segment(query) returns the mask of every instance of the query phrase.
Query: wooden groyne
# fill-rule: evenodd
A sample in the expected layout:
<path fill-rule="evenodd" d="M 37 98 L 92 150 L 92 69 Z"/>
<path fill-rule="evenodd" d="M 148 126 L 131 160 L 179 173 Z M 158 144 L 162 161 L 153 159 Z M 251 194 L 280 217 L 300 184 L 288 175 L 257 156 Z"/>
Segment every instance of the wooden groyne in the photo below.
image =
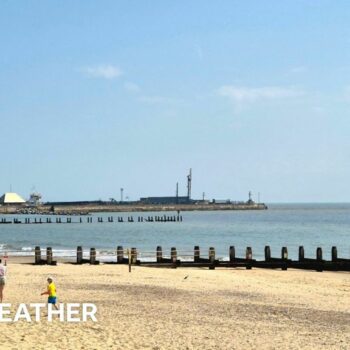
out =
<path fill-rule="evenodd" d="M 265 246 L 264 253 L 264 260 L 259 260 L 253 259 L 253 252 L 251 247 L 247 247 L 245 253 L 245 257 L 236 257 L 236 250 L 234 246 L 229 246 L 229 259 L 225 260 L 216 256 L 215 247 L 211 247 L 203 256 L 199 246 L 195 246 L 192 252 L 178 252 L 177 247 L 172 247 L 169 254 L 165 255 L 161 246 L 157 246 L 156 250 L 152 252 L 148 252 L 140 251 L 135 247 L 124 249 L 123 246 L 117 246 L 115 260 L 111 261 L 104 261 L 105 264 L 124 264 L 154 267 L 174 268 L 181 267 L 189 267 L 208 268 L 213 270 L 218 267 L 223 268 L 237 268 L 239 267 L 247 269 L 257 268 L 276 269 L 286 270 L 290 268 L 298 269 L 313 270 L 320 272 L 325 270 L 330 271 L 350 271 L 350 259 L 342 258 L 338 257 L 337 249 L 334 245 L 331 250 L 331 260 L 324 260 L 323 255 L 322 248 L 318 247 L 314 258 L 305 257 L 305 251 L 303 246 L 299 246 L 298 256 L 298 260 L 289 259 L 287 247 L 282 247 L 280 257 L 272 257 L 270 246 Z M 95 248 L 90 248 L 90 255 L 88 259 L 83 258 L 83 247 L 78 245 L 76 253 L 76 265 L 87 263 L 94 265 L 101 263 L 97 259 L 97 253 Z M 44 264 L 55 265 L 56 261 L 53 260 L 51 246 L 46 249 L 46 259 L 41 259 L 41 251 L 40 247 L 35 247 L 35 264 L 40 265 Z"/>
<path fill-rule="evenodd" d="M 54 217 L 37 217 L 31 218 L 31 217 L 7 219 L 8 218 L 0 218 L 0 225 L 5 224 L 67 224 L 98 223 L 111 223 L 115 222 L 120 223 L 127 222 L 131 223 L 136 222 L 181 222 L 183 221 L 182 215 L 171 215 L 173 216 L 165 215 L 151 216 L 136 216 L 138 217 L 131 216 L 125 217 L 121 216 L 115 217 L 111 216 L 105 217 L 94 217 L 90 216 L 84 217 Z"/>

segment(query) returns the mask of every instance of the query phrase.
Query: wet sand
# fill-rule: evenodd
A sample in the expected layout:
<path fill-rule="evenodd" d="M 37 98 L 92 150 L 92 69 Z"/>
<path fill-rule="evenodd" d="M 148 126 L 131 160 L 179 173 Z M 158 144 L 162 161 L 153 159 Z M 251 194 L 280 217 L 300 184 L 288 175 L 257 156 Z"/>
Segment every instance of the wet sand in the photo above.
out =
<path fill-rule="evenodd" d="M 4 301 L 16 307 L 20 303 L 35 303 L 47 300 L 39 294 L 46 286 L 46 276 L 54 276 L 59 302 L 70 303 L 95 303 L 98 309 L 97 316 L 98 322 L 72 323 L 48 322 L 44 313 L 41 323 L 21 321 L 1 324 L 1 348 L 15 349 L 171 349 L 348 349 L 350 342 L 350 274 L 345 272 L 322 272 L 291 270 L 286 271 L 274 270 L 217 269 L 213 271 L 205 269 L 170 269 L 133 267 L 130 274 L 127 266 L 107 265 L 100 266 L 60 264 L 56 266 L 35 266 L 27 264 L 11 263 L 8 268 L 9 272 Z"/>

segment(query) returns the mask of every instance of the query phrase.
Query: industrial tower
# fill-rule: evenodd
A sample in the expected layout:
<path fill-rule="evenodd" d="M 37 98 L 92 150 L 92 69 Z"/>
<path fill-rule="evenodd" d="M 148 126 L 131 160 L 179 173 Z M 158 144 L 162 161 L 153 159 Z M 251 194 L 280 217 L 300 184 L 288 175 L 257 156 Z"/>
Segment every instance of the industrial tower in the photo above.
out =
<path fill-rule="evenodd" d="M 189 175 L 187 177 L 187 191 L 188 189 L 187 194 L 188 200 L 192 199 L 191 198 L 191 192 L 192 176 L 192 169 L 190 169 Z"/>

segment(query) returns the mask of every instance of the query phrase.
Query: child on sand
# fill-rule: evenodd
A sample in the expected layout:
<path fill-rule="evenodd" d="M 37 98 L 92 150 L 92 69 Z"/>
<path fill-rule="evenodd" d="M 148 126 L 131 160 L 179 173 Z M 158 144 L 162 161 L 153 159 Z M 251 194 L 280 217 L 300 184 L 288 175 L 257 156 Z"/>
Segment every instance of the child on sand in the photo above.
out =
<path fill-rule="evenodd" d="M 56 303 L 57 296 L 56 295 L 56 287 L 54 283 L 53 284 L 53 279 L 50 277 L 48 277 L 47 280 L 48 284 L 47 291 L 41 293 L 41 295 L 48 295 L 48 303 L 53 305 L 56 310 L 58 310 Z"/>

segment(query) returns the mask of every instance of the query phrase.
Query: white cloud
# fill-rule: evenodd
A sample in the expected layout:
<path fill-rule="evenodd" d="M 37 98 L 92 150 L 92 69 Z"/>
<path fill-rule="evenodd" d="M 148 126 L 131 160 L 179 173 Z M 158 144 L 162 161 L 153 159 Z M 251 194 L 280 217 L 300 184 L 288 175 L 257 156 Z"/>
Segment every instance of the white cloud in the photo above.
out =
<path fill-rule="evenodd" d="M 82 72 L 88 76 L 95 78 L 112 79 L 119 78 L 122 74 L 122 73 L 121 69 L 115 66 L 111 65 L 98 65 L 96 66 L 90 66 L 82 68 Z"/>
<path fill-rule="evenodd" d="M 303 95 L 303 91 L 294 88 L 288 87 L 269 86 L 265 87 L 260 87 L 254 88 L 228 85 L 224 85 L 217 90 L 220 96 L 226 97 L 236 103 L 250 103 L 255 102 L 261 100 L 273 100 L 277 99 L 297 97 Z"/>
<path fill-rule="evenodd" d="M 140 91 L 141 90 L 139 86 L 137 84 L 130 82 L 125 82 L 124 84 L 124 88 L 128 91 L 134 93 L 136 93 Z"/>

